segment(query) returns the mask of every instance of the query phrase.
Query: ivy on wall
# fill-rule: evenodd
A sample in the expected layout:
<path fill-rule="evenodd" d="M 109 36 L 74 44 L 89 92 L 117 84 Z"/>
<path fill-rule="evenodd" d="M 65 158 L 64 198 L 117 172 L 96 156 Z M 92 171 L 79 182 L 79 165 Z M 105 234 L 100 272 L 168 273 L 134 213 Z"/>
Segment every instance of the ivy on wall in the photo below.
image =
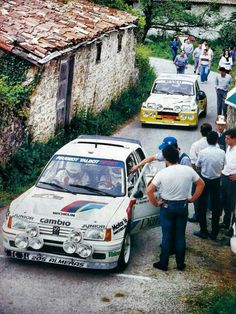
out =
<path fill-rule="evenodd" d="M 28 85 L 24 85 L 23 82 L 25 82 L 27 78 L 27 74 L 28 70 L 32 67 L 31 63 L 23 59 L 21 59 L 9 53 L 4 52 L 0 56 L 0 112 L 2 113 L 0 117 L 0 128 L 3 128 L 8 125 L 9 121 L 14 117 L 19 117 L 23 122 L 27 120 L 29 111 L 28 104 L 29 106 L 29 98 L 33 90 L 40 78 L 38 72 L 37 74 L 32 82 Z"/>

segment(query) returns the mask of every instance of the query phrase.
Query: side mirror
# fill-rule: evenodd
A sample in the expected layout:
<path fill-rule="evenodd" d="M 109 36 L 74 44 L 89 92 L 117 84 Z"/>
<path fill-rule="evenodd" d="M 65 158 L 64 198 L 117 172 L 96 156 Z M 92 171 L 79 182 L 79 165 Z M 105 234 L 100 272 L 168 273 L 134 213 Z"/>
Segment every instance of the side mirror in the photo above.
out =
<path fill-rule="evenodd" d="M 143 193 L 140 189 L 139 191 L 136 191 L 133 196 L 134 198 L 139 199 L 143 197 Z"/>
<path fill-rule="evenodd" d="M 206 96 L 205 92 L 200 90 L 197 94 L 197 100 L 202 100 L 206 98 Z"/>

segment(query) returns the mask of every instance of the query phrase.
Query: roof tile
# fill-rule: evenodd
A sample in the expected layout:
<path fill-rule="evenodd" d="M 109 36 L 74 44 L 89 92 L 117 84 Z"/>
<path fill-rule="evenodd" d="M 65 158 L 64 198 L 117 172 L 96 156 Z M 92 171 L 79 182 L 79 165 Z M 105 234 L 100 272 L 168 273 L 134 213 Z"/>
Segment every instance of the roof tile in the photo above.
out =
<path fill-rule="evenodd" d="M 67 4 L 63 4 L 49 0 L 7 0 L 7 2 L 0 1 L 0 45 L 2 49 L 9 51 L 13 48 L 19 47 L 31 56 L 35 55 L 41 59 L 55 51 L 65 49 L 81 42 L 97 38 L 104 32 L 116 29 L 119 27 L 133 24 L 137 18 L 125 12 L 98 5 L 85 0 L 79 0 L 71 1 Z"/>

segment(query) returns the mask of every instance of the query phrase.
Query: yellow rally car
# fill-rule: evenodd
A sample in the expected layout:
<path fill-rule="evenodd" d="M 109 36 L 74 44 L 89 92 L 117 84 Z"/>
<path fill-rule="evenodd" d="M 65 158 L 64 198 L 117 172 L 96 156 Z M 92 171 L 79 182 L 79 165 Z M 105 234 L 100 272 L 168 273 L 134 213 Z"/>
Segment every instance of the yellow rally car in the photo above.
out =
<path fill-rule="evenodd" d="M 198 76 L 197 75 L 177 74 L 162 74 L 155 80 L 149 97 L 142 105 L 140 119 L 142 125 L 149 124 L 176 125 L 191 127 L 197 127 L 199 116 L 205 117 L 207 113 L 207 98 L 205 93 L 200 88 L 197 80 Z"/>

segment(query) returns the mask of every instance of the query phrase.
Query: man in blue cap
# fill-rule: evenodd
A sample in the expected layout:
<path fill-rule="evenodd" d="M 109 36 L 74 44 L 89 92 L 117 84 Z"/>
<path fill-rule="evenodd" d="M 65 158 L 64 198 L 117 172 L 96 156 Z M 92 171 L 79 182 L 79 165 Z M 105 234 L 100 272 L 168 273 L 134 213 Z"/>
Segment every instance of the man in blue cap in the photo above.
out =
<path fill-rule="evenodd" d="M 175 147 L 179 152 L 179 161 L 178 163 L 182 165 L 186 165 L 192 167 L 190 158 L 189 157 L 186 153 L 182 152 L 178 146 L 177 141 L 178 140 L 174 137 L 168 136 L 169 137 L 165 137 L 162 142 L 158 147 L 160 151 L 158 154 L 152 155 L 149 156 L 136 165 L 131 168 L 130 173 L 132 173 L 136 171 L 141 167 L 148 163 L 155 161 L 164 161 L 164 158 L 162 154 L 162 150 L 168 146 L 171 145 Z"/>

